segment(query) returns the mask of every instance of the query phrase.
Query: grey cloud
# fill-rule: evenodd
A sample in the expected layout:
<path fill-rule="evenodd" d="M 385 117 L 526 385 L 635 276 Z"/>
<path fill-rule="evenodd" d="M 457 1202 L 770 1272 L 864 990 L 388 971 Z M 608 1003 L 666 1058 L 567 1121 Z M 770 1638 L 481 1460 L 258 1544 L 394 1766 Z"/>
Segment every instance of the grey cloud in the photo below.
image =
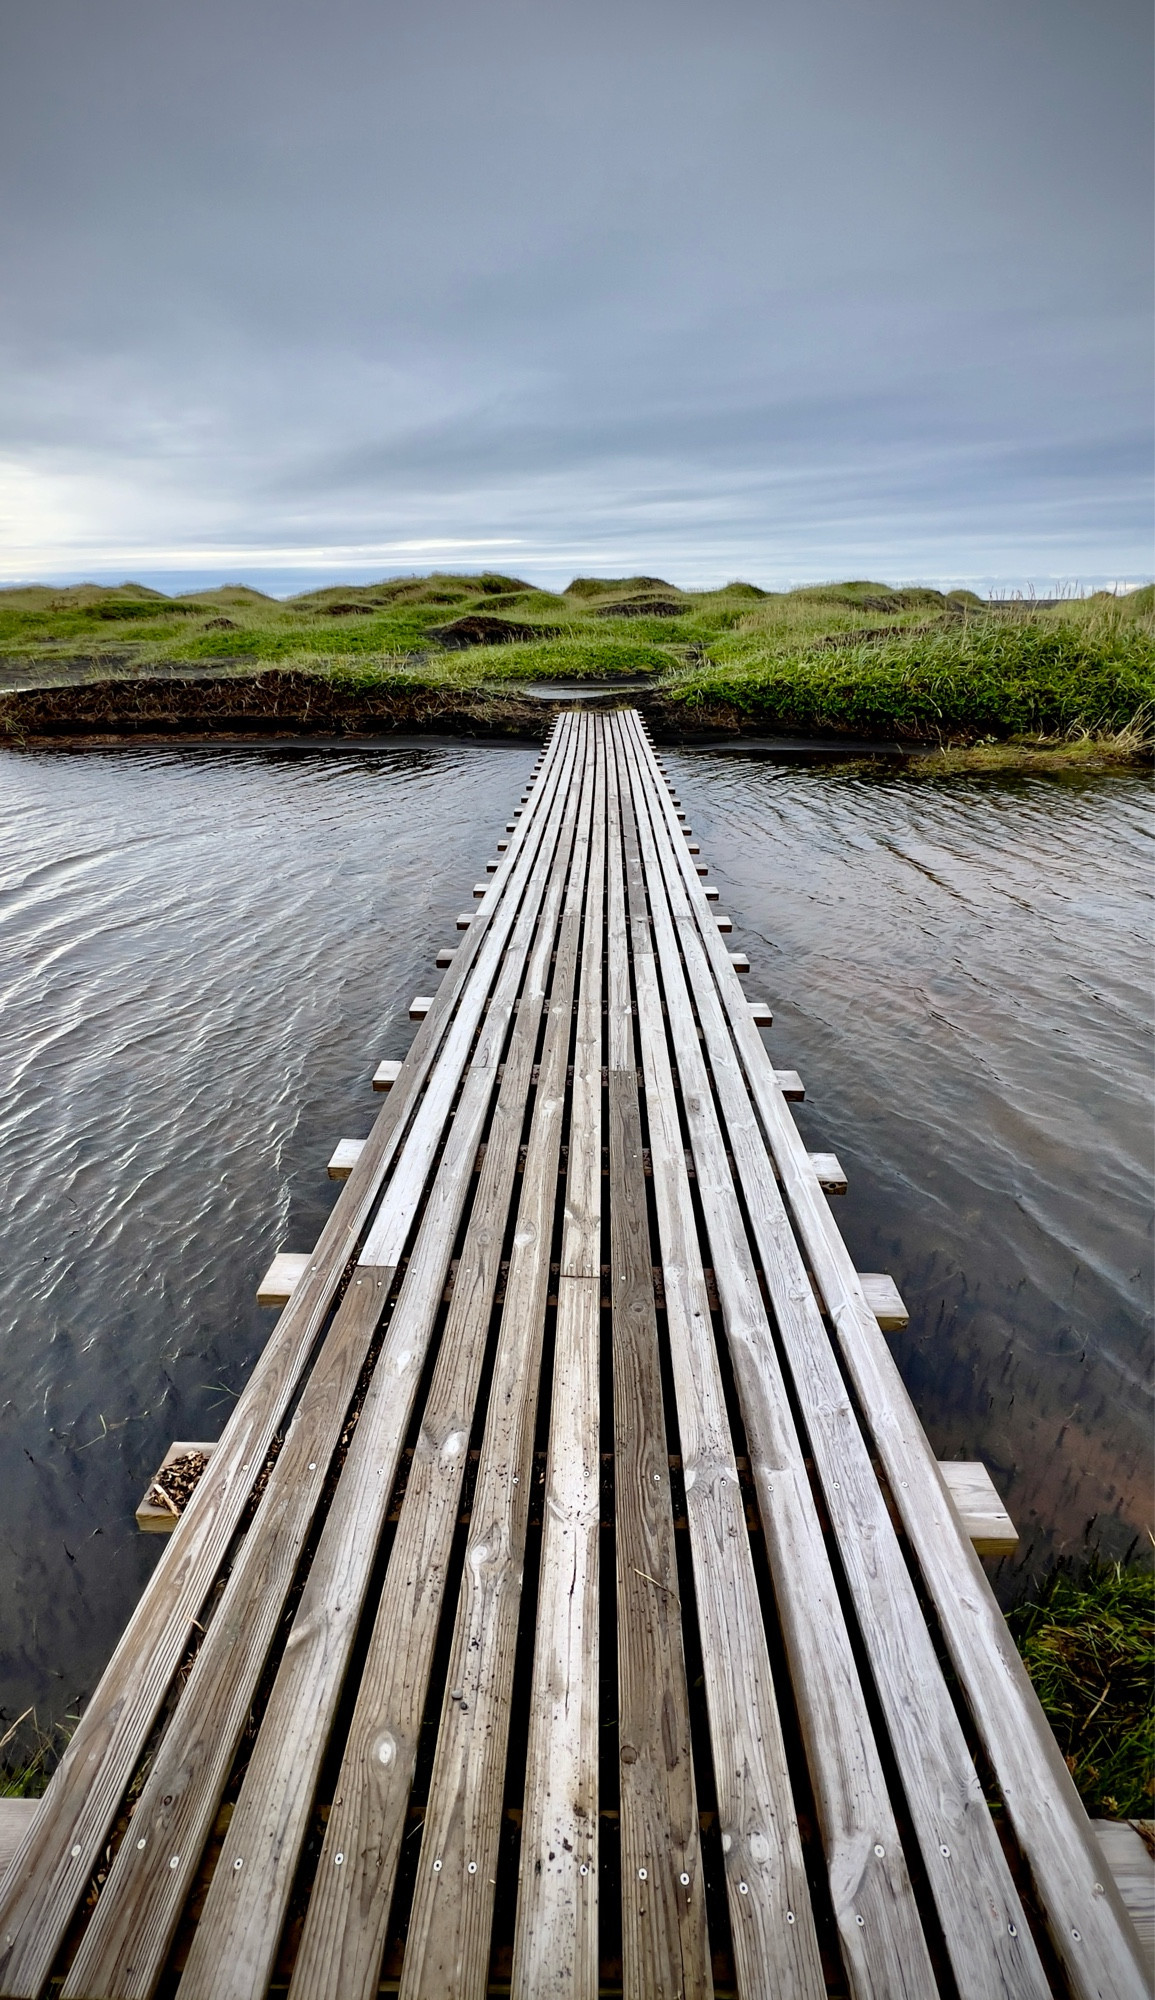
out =
<path fill-rule="evenodd" d="M 7 463 L 8 573 L 119 567 L 121 551 L 167 571 L 177 550 L 276 551 L 288 574 L 297 553 L 411 539 L 514 540 L 520 566 L 543 574 L 572 552 L 705 578 L 755 564 L 762 581 L 873 566 L 899 576 L 934 563 L 943 573 L 1132 572 L 1151 566 L 1142 467 L 1148 429 L 1150 264 L 1146 11 L 1128 0 L 971 0 L 966 9 L 929 9 L 913 0 L 722 0 L 707 10 L 683 0 L 494 0 L 485 8 L 449 0 L 308 0 L 37 2 L 0 28 L 0 267 L 0 454 Z"/>

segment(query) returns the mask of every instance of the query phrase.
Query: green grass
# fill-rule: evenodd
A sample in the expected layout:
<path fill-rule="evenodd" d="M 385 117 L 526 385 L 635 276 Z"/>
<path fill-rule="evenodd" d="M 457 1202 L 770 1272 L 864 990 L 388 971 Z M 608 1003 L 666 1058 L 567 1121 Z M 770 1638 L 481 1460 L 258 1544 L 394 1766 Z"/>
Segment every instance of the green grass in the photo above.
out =
<path fill-rule="evenodd" d="M 1151 1817 L 1155 1784 L 1155 1708 L 1152 1697 L 1155 1674 L 1155 1579 L 1149 1569 L 1095 1561 L 1078 1571 L 1056 1570 L 1033 1600 L 1010 1613 L 1011 1627 L 1027 1668 L 1083 1800 L 1093 1815 L 1108 1818 Z"/>
<path fill-rule="evenodd" d="M 694 711 L 729 710 L 741 722 L 760 721 L 796 733 L 838 731 L 875 737 L 889 734 L 926 742 L 961 736 L 968 740 L 1025 735 L 1060 736 L 1075 728 L 1106 734 L 1130 726 L 1155 698 L 1155 642 L 1146 622 L 1117 613 L 1071 611 L 1008 619 L 986 615 L 930 631 L 895 633 L 828 649 L 769 643 L 745 629 L 717 643 L 711 663 L 684 677 L 671 692 L 671 701 L 691 717 Z"/>
<path fill-rule="evenodd" d="M 281 602 L 239 585 L 169 599 L 140 585 L 0 590 L 0 669 L 12 686 L 71 677 L 90 679 L 212 663 L 243 675 L 274 667 L 337 677 L 348 687 L 390 686 L 399 674 L 411 690 L 516 692 L 518 682 L 637 678 L 650 680 L 661 719 L 680 729 L 897 737 L 923 743 L 968 744 L 1077 735 L 1146 737 L 1155 694 L 1155 593 L 1149 588 L 1124 599 L 1094 598 L 1044 610 L 1026 603 L 995 612 L 967 593 L 898 588 L 866 579 L 770 594 L 740 581 L 713 592 L 686 592 L 659 578 L 575 579 L 562 594 L 539 590 L 515 577 L 488 573 L 393 579 L 370 585 L 334 585 Z M 509 625 L 510 640 L 450 650 L 438 629 L 478 612 Z"/>
<path fill-rule="evenodd" d="M 77 1717 L 71 1714 L 66 1725 L 50 1734 L 43 1733 L 36 1724 L 35 1711 L 30 1709 L 0 1738 L 0 1798 L 34 1798 L 42 1795 L 65 1747 Z M 30 1716 L 33 1720 L 30 1734 L 22 1729 Z"/>
<path fill-rule="evenodd" d="M 39 1755 L 24 1762 L 0 1768 L 0 1798 L 31 1798 L 41 1796 L 47 1785 L 50 1774 L 43 1757 Z"/>

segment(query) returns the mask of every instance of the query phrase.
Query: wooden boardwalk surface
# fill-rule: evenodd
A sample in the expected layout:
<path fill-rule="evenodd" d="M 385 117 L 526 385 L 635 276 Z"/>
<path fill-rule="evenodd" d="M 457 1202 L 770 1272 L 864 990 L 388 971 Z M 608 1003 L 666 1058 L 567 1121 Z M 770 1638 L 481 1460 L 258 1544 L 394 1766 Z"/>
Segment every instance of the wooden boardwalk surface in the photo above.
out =
<path fill-rule="evenodd" d="M 832 1216 L 816 1159 L 806 1153 L 735 968 L 693 843 L 636 713 L 562 714 L 368 1141 L 341 1154 L 339 1199 L 0 1888 L 0 1995 L 235 2000 L 286 1990 L 293 2000 L 481 2000 L 481 1996 L 692 1996 L 1136 2000 L 1148 1990 L 1130 1923 Z"/>

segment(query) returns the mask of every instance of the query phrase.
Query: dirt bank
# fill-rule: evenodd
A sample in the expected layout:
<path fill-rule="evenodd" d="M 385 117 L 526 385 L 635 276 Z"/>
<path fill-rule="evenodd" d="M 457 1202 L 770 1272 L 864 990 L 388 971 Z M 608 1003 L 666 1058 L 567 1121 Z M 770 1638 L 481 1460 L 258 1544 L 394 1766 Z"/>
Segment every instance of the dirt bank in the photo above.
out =
<path fill-rule="evenodd" d="M 28 748 L 125 742 L 204 741 L 238 742 L 372 739 L 396 732 L 544 739 L 556 709 L 544 688 L 531 695 L 514 684 L 469 686 L 424 682 L 403 672 L 367 684 L 290 670 L 221 676 L 219 668 L 198 674 L 105 679 L 0 693 L 0 743 Z M 1062 739 L 1035 737 L 946 747 L 896 738 L 874 744 L 859 734 L 803 731 L 797 745 L 804 754 L 821 755 L 824 749 L 861 757 L 907 755 L 925 775 L 984 770 L 1106 769 L 1151 762 L 1150 742 L 1127 731 Z M 618 689 L 610 680 L 580 692 L 599 705 L 626 700 L 643 711 L 657 741 L 703 745 L 749 741 L 754 749 L 785 748 L 796 732 L 723 703 L 683 705 L 659 687 Z M 559 690 L 558 701 L 567 706 L 577 690 Z"/>
<path fill-rule="evenodd" d="M 27 690 L 0 696 L 0 741 L 32 745 L 79 739 L 251 738 L 272 739 L 311 736 L 373 736 L 400 730 L 428 730 L 459 734 L 507 734 L 540 738 L 546 733 L 552 714 L 549 705 L 514 695 L 448 687 L 435 689 L 392 683 L 370 688 L 344 687 L 326 677 L 275 671 L 225 679 L 110 680 L 71 686 Z"/>

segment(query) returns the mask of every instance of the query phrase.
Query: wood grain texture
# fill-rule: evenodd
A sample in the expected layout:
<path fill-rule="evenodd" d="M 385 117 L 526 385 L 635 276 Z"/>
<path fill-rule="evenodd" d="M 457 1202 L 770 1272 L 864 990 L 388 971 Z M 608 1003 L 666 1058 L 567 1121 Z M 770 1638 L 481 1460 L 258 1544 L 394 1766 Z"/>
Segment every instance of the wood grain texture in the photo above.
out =
<path fill-rule="evenodd" d="M 673 855 L 650 819 L 644 768 L 631 761 L 642 859 L 649 885 L 652 922 L 705 1225 L 759 1498 L 763 1526 L 822 1825 L 831 1897 L 852 1990 L 859 2000 L 928 2000 L 937 1989 L 873 1730 L 762 1297 L 684 975 L 697 986 L 704 1030 L 724 1108 L 749 1107 L 708 974 L 693 928 L 678 933 L 677 919 L 686 908 Z"/>
<path fill-rule="evenodd" d="M 387 1296 L 389 1277 L 364 1274 L 347 1294 L 270 1477 L 262 1505 L 261 1533 L 246 1535 L 222 1597 L 203 1640 L 65 1984 L 68 1996 L 121 1995 L 143 2000 L 152 1990 L 218 1807 L 219 1800 L 324 1484 L 325 1472 L 345 1422 L 353 1391 Z"/>
<path fill-rule="evenodd" d="M 964 1532 L 978 1554 L 1000 1556 L 1013 1553 L 1018 1544 L 1019 1535 L 999 1495 L 987 1466 L 981 1462 L 945 1461 L 939 1460 L 940 1471 L 958 1515 Z"/>
<path fill-rule="evenodd" d="M 26 1839 L 40 1802 L 34 1798 L 2 1798 L 0 1802 L 0 1879 L 22 1843 Z"/>
<path fill-rule="evenodd" d="M 556 833 L 556 815 L 568 785 L 571 761 L 567 755 L 553 765 L 540 793 L 536 818 L 526 822 L 537 830 L 523 868 L 507 880 L 504 862 L 487 905 L 487 936 L 477 958 L 475 973 L 460 1001 L 398 1165 L 361 1248 L 359 1262 L 372 1267 L 396 1265 L 421 1202 L 432 1159 L 451 1114 L 455 1095 L 488 999 L 490 982 L 496 975 L 523 897 L 540 859 L 541 843 L 551 829 Z M 447 975 L 437 997 L 437 1011 L 441 1007 L 442 993 L 456 978 L 456 965 Z"/>
<path fill-rule="evenodd" d="M 662 997 L 651 945 L 644 878 L 629 806 L 623 798 L 625 847 L 639 1038 L 642 1051 L 654 1188 L 703 1664 L 734 1954 L 741 1992 L 770 1996 L 821 1996 L 825 1988 L 731 1434 L 727 1418 L 663 1019 Z"/>
<path fill-rule="evenodd" d="M 1136 1938 L 905 1392 L 786 1104 L 725 946 L 694 850 L 636 715 L 577 715 L 559 720 L 462 942 L 296 1288 L 0 1891 L 0 1993 L 43 1997 L 67 1936 L 63 2000 L 142 1999 L 175 1986 L 170 1949 L 196 1873 L 228 1827 L 190 1937 L 179 2000 L 248 2000 L 268 1990 L 283 1945 L 295 2000 L 368 2000 L 378 1989 L 402 1853 L 417 1870 L 401 1965 L 402 2000 L 482 2000 L 496 1975 L 518 2000 L 594 2000 L 599 1990 L 599 1760 L 619 1748 L 623 1992 L 707 2000 L 713 1947 L 703 1877 L 684 1645 L 698 1651 L 738 1994 L 816 2000 L 825 1990 L 805 1864 L 818 1861 L 790 1782 L 805 1748 L 829 1881 L 814 1892 L 836 1923 L 852 2000 L 933 2000 L 930 1933 L 956 2000 L 1039 2000 L 1052 1991 L 1036 1946 L 1044 1916 L 1065 2000 L 1147 1991 Z M 509 1760 L 516 1658 L 530 1665 L 518 1893 L 493 1940 L 494 1894 L 517 1852 L 501 1819 L 523 1784 Z M 966 1699 L 1032 1886 L 1019 1901 L 956 1709 Z M 765 1587 L 735 1453 L 747 1450 L 785 1653 L 767 1647 Z M 599 1714 L 600 1624 L 616 1594 L 617 1718 Z M 542 1554 L 532 1630 L 522 1589 L 531 1485 L 543 1498 Z M 679 1589 L 667 1451 L 679 1451 L 693 1591 Z M 775 1678 L 783 1658 L 803 1738 L 787 1760 Z M 413 1787 L 431 1703 L 437 1729 L 423 1828 Z M 547 1455 L 534 1461 L 545 1340 L 553 1327 Z M 257 1724 L 230 1817 L 220 1814 L 222 1790 L 249 1719 Z M 483 1434 L 457 1586 L 466 1445 Z M 131 1802 L 81 1922 L 73 1919 L 125 1795 Z M 606 1447 L 614 1455 L 613 1524 L 602 1523 Z M 392 1509 L 404 1444 L 415 1437 L 398 1512 Z M 616 1573 L 599 1591 L 599 1549 L 613 1547 Z M 515 1924 L 512 1972 L 494 1951 Z"/>
<path fill-rule="evenodd" d="M 489 919 L 476 925 L 458 953 L 433 1010 L 419 1030 L 400 1074 L 316 1244 L 311 1267 L 280 1318 L 219 1442 L 210 1470 L 202 1479 L 97 1686 L 24 1842 L 0 1886 L 0 1994 L 32 2000 L 44 1983 L 116 1814 L 259 1474 L 330 1315 L 338 1286 L 404 1139 L 408 1122 L 438 1055 L 452 1011 L 495 927 Z M 533 859 L 535 817 L 527 814 L 503 864 L 511 879 Z M 572 737 L 572 725 L 563 719 L 549 745 L 546 765 L 551 768 Z"/>
<path fill-rule="evenodd" d="M 514 2000 L 596 2000 L 598 1985 L 597 1879 L 600 1446 L 600 1367 L 603 953 L 605 858 L 605 737 L 598 729 L 594 744 L 594 791 L 572 1068 L 571 1133 L 564 1201 L 546 1477 L 511 1994 Z"/>
<path fill-rule="evenodd" d="M 624 1991 L 663 2000 L 707 2000 L 713 1989 L 694 1773 L 666 1433 L 638 1094 L 616 757 L 608 765 L 607 991 L 610 1274 L 613 1337 L 614 1470 L 623 1975 Z"/>
<path fill-rule="evenodd" d="M 577 791 L 571 791 L 514 1026 L 467 1235 L 456 1271 L 452 1299 L 341 1765 L 291 1989 L 310 2000 L 350 2000 L 375 1994 L 443 1599 L 475 1402 L 515 1176 L 519 1145 L 576 820 Z"/>
<path fill-rule="evenodd" d="M 557 953 L 485 1431 L 477 1480 L 401 1980 L 401 2000 L 484 2000 L 488 1982 L 490 1935 L 522 1579 L 551 1247 L 592 801 L 592 776 L 587 768 L 578 830 Z"/>
<path fill-rule="evenodd" d="M 444 1288 L 450 1255 L 472 1181 L 474 1166 L 566 812 L 565 786 L 555 794 L 546 831 L 469 1064 L 381 1357 L 320 1541 L 230 1826 L 231 1865 L 216 1868 L 179 1989 L 185 2000 L 245 2000 L 267 1984 L 324 1754 L 417 1388 Z M 468 1440 L 469 1422 L 444 1393 L 432 1416 L 438 1458 L 459 1472 Z M 428 1450 L 422 1455 L 414 1515 L 433 1464 Z M 446 1361 L 451 1382 L 464 1357 L 461 1348 Z M 484 1348 L 485 1322 L 474 1328 L 474 1347 Z M 468 1263 L 477 1253 L 467 1233 L 462 1259 Z"/>
<path fill-rule="evenodd" d="M 709 912 L 683 871 L 688 896 L 763 1134 L 786 1193 L 797 1238 L 819 1284 L 843 1364 L 853 1385 L 936 1611 L 968 1706 L 993 1768 L 1055 1948 L 1078 2000 L 1139 2000 L 1145 1978 L 1136 1936 L 1113 1884 L 1105 1882 L 1094 1835 L 993 1594 L 949 1501 L 931 1448 L 859 1283 L 852 1261 L 817 1185 L 802 1140 L 785 1106 L 760 1037 L 747 1018 L 742 990 L 712 927 Z M 828 1505 L 845 1489 L 846 1480 L 831 1472 L 823 1479 Z M 867 1505 L 874 1478 L 854 1496 L 855 1507 Z M 845 1430 L 845 1451 L 855 1457 L 854 1426 Z M 806 1406 L 821 1414 L 824 1407 L 817 1387 Z M 829 1418 L 835 1434 L 842 1420 L 835 1403 Z M 873 1545 L 862 1537 L 862 1561 L 868 1563 Z"/>
<path fill-rule="evenodd" d="M 1155 1861 L 1148 1845 L 1132 1823 L 1095 1820 L 1092 1824 L 1102 1853 L 1135 1926 L 1142 1948 L 1149 1975 L 1155 1987 Z M 1145 1824 L 1150 1833 L 1151 1821 Z"/>

